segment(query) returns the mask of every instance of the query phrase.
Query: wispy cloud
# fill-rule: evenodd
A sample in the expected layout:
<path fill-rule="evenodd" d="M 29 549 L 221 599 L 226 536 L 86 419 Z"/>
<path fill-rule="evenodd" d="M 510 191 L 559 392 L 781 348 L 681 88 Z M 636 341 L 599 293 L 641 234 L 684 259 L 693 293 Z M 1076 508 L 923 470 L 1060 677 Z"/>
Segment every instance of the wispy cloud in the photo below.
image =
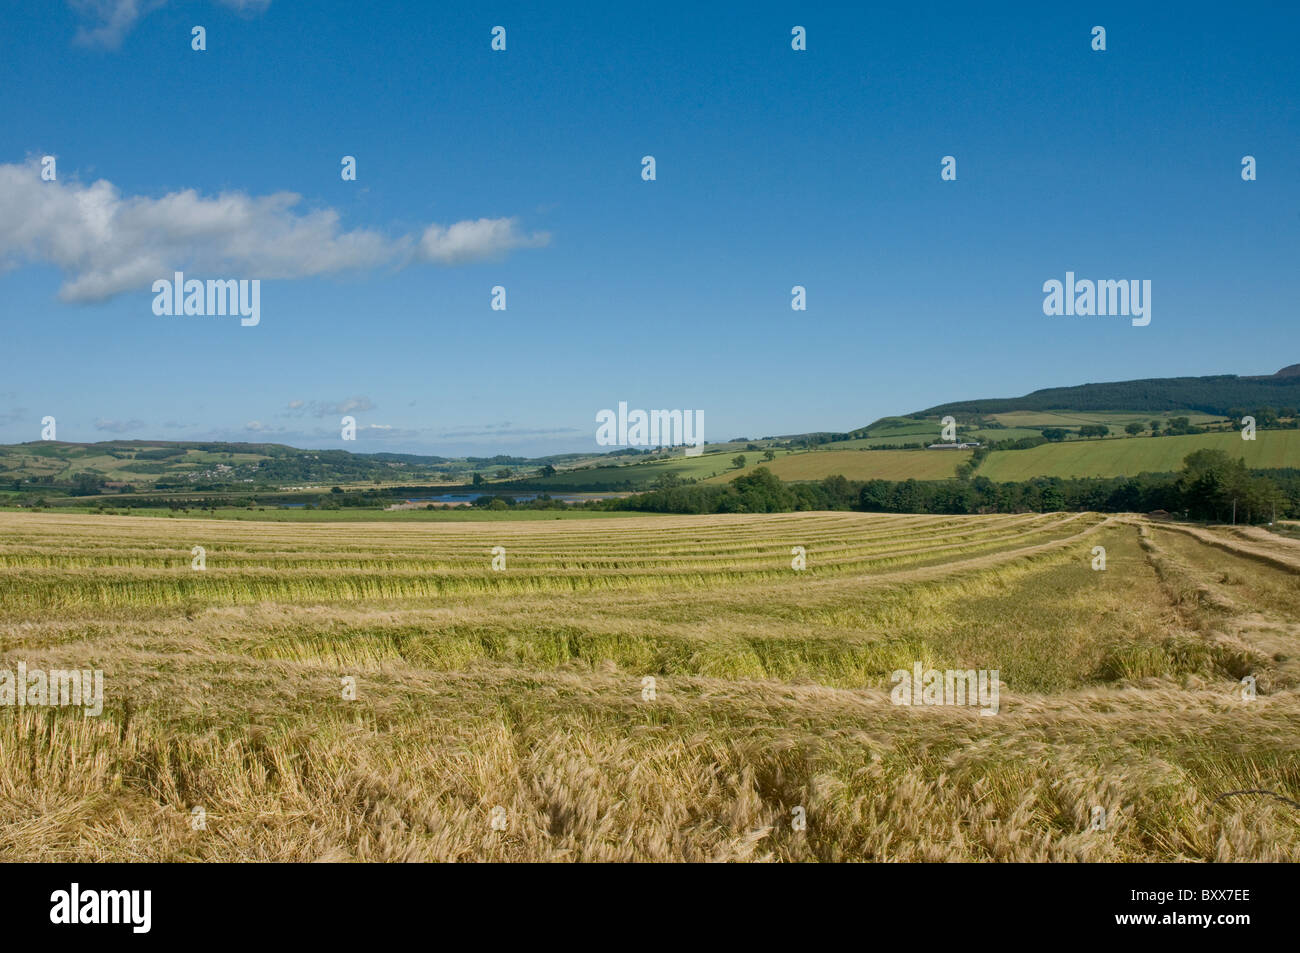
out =
<path fill-rule="evenodd" d="M 116 49 L 141 17 L 165 5 L 166 0 L 68 0 L 72 9 L 91 22 L 91 26 L 83 25 L 78 28 L 73 41 L 80 45 Z"/>
<path fill-rule="evenodd" d="M 29 416 L 28 408 L 21 406 L 16 406 L 0 412 L 0 425 L 7 425 L 19 422 Z"/>
<path fill-rule="evenodd" d="M 133 430 L 137 430 L 145 426 L 143 421 L 135 419 L 125 421 L 100 417 L 94 420 L 93 424 L 96 430 L 118 434 Z"/>
<path fill-rule="evenodd" d="M 166 5 L 169 0 L 69 0 L 70 7 L 88 22 L 79 27 L 73 41 L 79 45 L 111 49 L 118 49 L 125 37 L 143 17 Z M 252 14 L 263 12 L 270 4 L 271 0 L 218 0 L 222 5 L 242 13 Z"/>
<path fill-rule="evenodd" d="M 506 436 L 558 436 L 586 432 L 576 428 L 567 427 L 557 428 L 530 428 L 513 426 L 509 421 L 499 424 L 477 425 L 439 430 L 433 435 L 443 438 L 464 438 L 481 437 L 490 438 Z"/>
<path fill-rule="evenodd" d="M 302 416 L 308 414 L 319 418 L 371 411 L 378 409 L 376 404 L 367 396 L 353 396 L 337 402 L 292 400 L 287 406 L 289 412 L 286 416 Z"/>
<path fill-rule="evenodd" d="M 357 430 L 357 440 L 370 440 L 390 442 L 410 440 L 422 437 L 425 431 L 419 429 L 402 428 L 385 424 L 359 424 Z"/>
<path fill-rule="evenodd" d="M 339 428 L 318 427 L 310 430 L 302 430 L 257 420 L 249 420 L 243 426 L 243 435 L 235 435 L 234 439 L 247 439 L 248 433 L 297 446 L 309 446 L 332 445 L 341 438 Z M 356 426 L 356 439 L 358 443 L 404 441 L 414 440 L 423 436 L 425 432 L 419 429 L 409 429 L 387 424 L 362 423 Z M 344 445 L 347 450 L 357 447 Z"/>
<path fill-rule="evenodd" d="M 115 185 L 102 179 L 91 184 L 42 181 L 38 161 L 0 165 L 0 262 L 50 262 L 67 276 L 59 297 L 68 302 L 100 302 L 127 291 L 145 289 L 176 270 L 194 269 L 223 276 L 296 279 L 388 265 L 400 268 L 416 262 L 455 265 L 500 257 L 512 249 L 548 245 L 549 234 L 523 234 L 514 218 L 483 219 L 427 227 L 420 237 L 408 234 L 391 237 L 372 229 L 343 230 L 338 212 L 329 208 L 300 212 L 301 195 L 283 192 L 258 197 L 234 191 L 207 198 L 190 188 L 157 198 L 123 196 Z"/>

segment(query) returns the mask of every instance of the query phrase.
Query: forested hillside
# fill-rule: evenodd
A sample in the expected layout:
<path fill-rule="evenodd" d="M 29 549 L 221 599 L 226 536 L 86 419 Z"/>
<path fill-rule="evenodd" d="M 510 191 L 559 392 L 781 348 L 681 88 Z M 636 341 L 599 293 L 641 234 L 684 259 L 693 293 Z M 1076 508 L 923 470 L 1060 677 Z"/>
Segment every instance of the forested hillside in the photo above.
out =
<path fill-rule="evenodd" d="M 1249 411 L 1262 406 L 1294 408 L 1300 405 L 1300 375 L 1288 373 L 1289 368 L 1269 377 L 1244 377 L 1228 375 L 1133 380 L 1042 389 L 1021 397 L 966 400 L 931 407 L 912 416 L 979 415 L 1031 410 L 1119 411 L 1156 412 L 1186 410 L 1233 416 L 1235 411 Z"/>

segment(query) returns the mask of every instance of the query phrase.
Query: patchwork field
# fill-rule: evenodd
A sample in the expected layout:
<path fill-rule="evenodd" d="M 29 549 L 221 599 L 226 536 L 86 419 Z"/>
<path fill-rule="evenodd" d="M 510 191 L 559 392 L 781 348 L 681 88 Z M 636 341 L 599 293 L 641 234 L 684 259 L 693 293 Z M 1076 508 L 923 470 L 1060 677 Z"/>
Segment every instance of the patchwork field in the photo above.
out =
<path fill-rule="evenodd" d="M 766 467 L 784 481 L 820 480 L 827 476 L 840 475 L 852 480 L 880 479 L 895 480 L 940 480 L 954 477 L 957 466 L 971 457 L 972 451 L 952 450 L 829 450 L 787 454 L 765 463 L 758 454 L 750 454 L 745 470 L 731 470 L 701 482 L 712 483 L 725 483 L 760 466 Z"/>
<path fill-rule="evenodd" d="M 272 523 L 0 512 L 0 669 L 103 669 L 104 712 L 0 705 L 0 858 L 55 860 L 1286 860 L 1300 855 L 1300 809 L 1259 790 L 1300 802 L 1300 619 L 1300 542 L 1249 529 L 1187 527 L 1085 513 L 943 517 L 834 513 L 486 523 Z M 987 718 L 975 707 L 891 705 L 891 672 L 923 668 L 999 670 L 1000 708 Z M 807 570 L 792 569 L 792 547 L 806 548 Z M 1106 571 L 1092 569 L 1094 546 L 1106 547 Z M 1255 676 L 1259 697 L 1243 698 L 1242 677 Z M 192 569 L 193 546 L 205 548 L 206 569 Z M 505 568 L 492 570 L 493 547 L 504 547 Z"/>
<path fill-rule="evenodd" d="M 831 446 L 837 450 L 845 450 L 894 446 L 910 443 L 920 443 L 926 445 L 942 441 L 942 431 L 939 422 L 935 421 L 928 429 L 900 435 L 887 435 L 834 442 Z M 1040 436 L 1040 431 L 1028 428 L 997 428 L 993 429 L 961 429 L 959 436 L 962 441 L 1012 440 Z"/>

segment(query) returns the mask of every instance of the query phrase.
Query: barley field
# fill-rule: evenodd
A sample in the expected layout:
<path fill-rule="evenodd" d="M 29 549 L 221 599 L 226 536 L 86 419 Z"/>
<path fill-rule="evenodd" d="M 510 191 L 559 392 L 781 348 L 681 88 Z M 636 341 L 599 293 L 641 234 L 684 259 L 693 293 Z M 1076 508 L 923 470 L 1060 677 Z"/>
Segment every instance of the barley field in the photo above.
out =
<path fill-rule="evenodd" d="M 0 706 L 0 859 L 87 861 L 942 861 L 1280 861 L 1300 858 L 1300 614 L 1300 542 L 1250 528 L 1187 526 L 1096 514 L 1030 514 L 951 517 L 834 513 L 475 523 L 276 523 L 0 512 L 0 669 L 103 669 L 103 714 L 87 718 L 78 707 Z M 998 670 L 1001 708 L 990 718 L 974 707 L 891 704 L 891 672 L 923 668 Z M 792 569 L 793 547 L 804 547 L 807 569 Z M 1095 546 L 1105 547 L 1105 571 L 1093 569 Z"/>

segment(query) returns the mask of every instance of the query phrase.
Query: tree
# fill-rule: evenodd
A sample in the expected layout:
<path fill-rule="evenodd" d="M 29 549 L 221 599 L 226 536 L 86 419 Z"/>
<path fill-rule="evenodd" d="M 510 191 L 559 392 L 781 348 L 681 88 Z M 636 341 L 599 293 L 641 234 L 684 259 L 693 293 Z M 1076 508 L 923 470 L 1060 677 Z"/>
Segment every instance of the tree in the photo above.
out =
<path fill-rule="evenodd" d="M 496 478 L 500 480 L 508 480 L 512 475 L 512 471 L 504 468 L 497 471 Z"/>
<path fill-rule="evenodd" d="M 1184 507 L 1193 518 L 1221 520 L 1230 514 L 1233 500 L 1248 497 L 1250 475 L 1242 458 L 1234 460 L 1226 453 L 1220 450 L 1202 449 L 1189 454 L 1184 461 L 1184 467 L 1179 479 L 1179 487 Z"/>
<path fill-rule="evenodd" d="M 1161 421 L 1157 419 L 1150 420 L 1150 426 L 1153 436 L 1159 434 L 1161 427 Z"/>
<path fill-rule="evenodd" d="M 743 469 L 746 465 L 746 457 L 742 454 L 732 458 L 732 466 L 738 469 Z"/>
<path fill-rule="evenodd" d="M 1064 441 L 1068 435 L 1068 431 L 1062 428 L 1044 428 L 1042 432 L 1043 437 L 1050 442 L 1057 442 Z"/>
<path fill-rule="evenodd" d="M 555 476 L 557 472 L 556 468 L 550 464 L 546 464 L 541 469 L 540 474 L 543 478 L 547 478 Z"/>
<path fill-rule="evenodd" d="M 1089 424 L 1081 426 L 1078 431 L 1080 436 L 1084 438 L 1098 437 L 1102 438 L 1109 435 L 1110 431 L 1108 427 L 1104 425 Z"/>
<path fill-rule="evenodd" d="M 69 495 L 78 496 L 84 496 L 97 495 L 104 484 L 103 478 L 95 473 L 84 471 L 73 474 L 72 479 L 73 486 Z"/>
<path fill-rule="evenodd" d="M 736 477 L 730 484 L 736 497 L 725 497 L 723 511 L 738 512 L 780 512 L 792 510 L 795 499 L 791 491 L 765 467 L 758 467 L 751 473 Z"/>
<path fill-rule="evenodd" d="M 856 492 L 852 484 L 843 475 L 832 475 L 823 479 L 821 487 L 830 504 L 837 508 L 848 508 L 854 501 Z"/>
<path fill-rule="evenodd" d="M 769 448 L 764 451 L 763 458 L 764 461 L 767 462 L 774 460 L 776 455 L 774 449 Z"/>
<path fill-rule="evenodd" d="M 1125 426 L 1125 432 L 1131 435 L 1136 435 L 1145 429 L 1141 423 L 1137 422 L 1131 422 Z"/>
<path fill-rule="evenodd" d="M 478 486 L 482 485 L 485 481 L 482 473 L 475 472 L 473 476 L 473 485 Z"/>

